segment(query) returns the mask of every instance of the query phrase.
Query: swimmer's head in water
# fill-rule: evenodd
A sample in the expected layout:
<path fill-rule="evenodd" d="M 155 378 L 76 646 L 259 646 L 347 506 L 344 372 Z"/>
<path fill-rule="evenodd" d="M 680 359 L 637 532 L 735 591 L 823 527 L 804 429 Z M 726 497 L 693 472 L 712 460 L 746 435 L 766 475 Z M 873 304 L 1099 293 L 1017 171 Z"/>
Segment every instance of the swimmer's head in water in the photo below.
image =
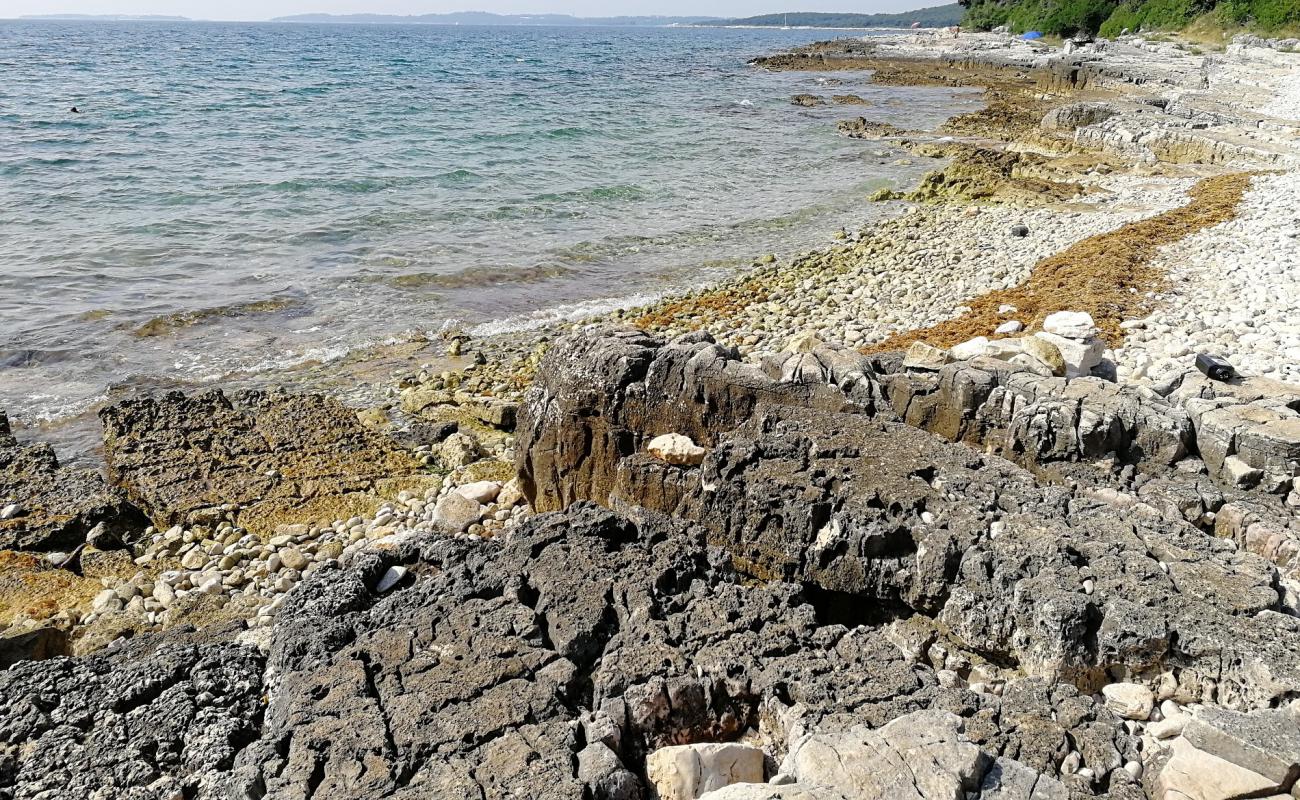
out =
<path fill-rule="evenodd" d="M 77 107 L 73 106 L 70 110 L 70 113 L 81 113 Z"/>

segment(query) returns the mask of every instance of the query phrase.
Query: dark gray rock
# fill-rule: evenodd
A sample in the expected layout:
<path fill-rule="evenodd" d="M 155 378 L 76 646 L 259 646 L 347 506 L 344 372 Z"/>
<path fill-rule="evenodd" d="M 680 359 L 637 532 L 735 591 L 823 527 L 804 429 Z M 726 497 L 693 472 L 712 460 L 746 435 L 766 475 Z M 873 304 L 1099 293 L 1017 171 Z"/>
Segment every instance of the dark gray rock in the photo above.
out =
<path fill-rule="evenodd" d="M 0 410 L 0 508 L 15 507 L 12 514 L 0 518 L 0 550 L 69 550 L 83 543 L 90 532 L 98 526 L 109 535 L 126 538 L 138 535 L 146 524 L 143 515 L 128 503 L 123 493 L 106 485 L 95 470 L 64 467 L 59 462 L 53 449 L 47 444 L 18 442 L 12 433 L 8 417 Z"/>

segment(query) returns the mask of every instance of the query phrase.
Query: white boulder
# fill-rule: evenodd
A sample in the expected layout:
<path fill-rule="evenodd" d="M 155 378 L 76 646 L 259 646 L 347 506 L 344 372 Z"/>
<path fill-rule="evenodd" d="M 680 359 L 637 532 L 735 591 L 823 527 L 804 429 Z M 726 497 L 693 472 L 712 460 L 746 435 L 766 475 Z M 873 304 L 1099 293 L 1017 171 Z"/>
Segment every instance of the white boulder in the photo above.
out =
<path fill-rule="evenodd" d="M 476 501 L 455 492 L 450 492 L 438 501 L 435 507 L 432 520 L 435 527 L 446 533 L 460 533 L 466 530 L 481 519 L 484 511 L 483 505 Z"/>
<path fill-rule="evenodd" d="M 1067 377 L 1076 377 L 1090 374 L 1093 368 L 1101 363 L 1105 349 L 1105 343 L 1097 338 L 1077 339 L 1046 332 L 1038 332 L 1035 336 L 1056 346 L 1064 360 Z"/>
<path fill-rule="evenodd" d="M 646 760 L 646 777 L 651 789 L 651 797 L 660 800 L 695 800 L 707 792 L 740 783 L 762 783 L 764 779 L 764 752 L 751 746 L 732 743 L 706 743 L 665 747 L 651 753 Z"/>
<path fill-rule="evenodd" d="M 1009 320 L 998 325 L 994 332 L 999 335 L 1014 334 L 1023 330 L 1023 324 L 1017 320 Z"/>
<path fill-rule="evenodd" d="M 1101 688 L 1106 707 L 1123 718 L 1144 721 L 1149 718 L 1155 703 L 1154 693 L 1144 685 L 1133 683 L 1114 683 Z"/>
<path fill-rule="evenodd" d="M 670 464 L 691 466 L 701 464 L 706 451 L 694 443 L 689 437 L 675 433 L 658 436 L 651 440 L 647 447 L 648 452 L 653 456 Z"/>
<path fill-rule="evenodd" d="M 988 352 L 990 341 L 988 337 L 980 336 L 954 346 L 949 351 L 953 359 L 958 360 L 967 360 L 984 355 Z"/>
<path fill-rule="evenodd" d="M 487 504 L 496 500 L 503 487 L 500 483 L 493 481 L 479 481 L 457 487 L 454 492 L 468 499 L 473 500 L 481 504 Z"/>
<path fill-rule="evenodd" d="M 953 360 L 951 354 L 946 350 L 941 349 L 920 341 L 913 343 L 906 352 L 903 362 L 903 368 L 936 371 Z"/>
<path fill-rule="evenodd" d="M 1048 315 L 1043 324 L 1043 331 L 1067 338 L 1084 340 L 1094 337 L 1097 333 L 1097 328 L 1090 314 L 1084 312 L 1062 311 Z"/>

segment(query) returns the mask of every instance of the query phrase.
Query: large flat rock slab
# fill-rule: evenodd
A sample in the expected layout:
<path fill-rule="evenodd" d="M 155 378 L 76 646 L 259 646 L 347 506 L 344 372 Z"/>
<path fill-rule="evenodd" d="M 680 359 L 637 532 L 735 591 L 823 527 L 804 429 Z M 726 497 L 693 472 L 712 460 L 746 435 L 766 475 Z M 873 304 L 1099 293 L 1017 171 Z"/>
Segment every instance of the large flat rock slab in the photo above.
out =
<path fill-rule="evenodd" d="M 177 392 L 128 400 L 100 411 L 110 477 L 161 528 L 177 525 L 205 525 L 227 517 L 255 533 L 270 533 L 280 524 L 324 523 L 372 512 L 382 499 L 404 489 L 422 489 L 434 483 L 414 457 L 395 442 L 361 424 L 355 413 L 334 399 L 320 395 L 244 392 L 229 396 L 216 390 L 193 395 Z"/>

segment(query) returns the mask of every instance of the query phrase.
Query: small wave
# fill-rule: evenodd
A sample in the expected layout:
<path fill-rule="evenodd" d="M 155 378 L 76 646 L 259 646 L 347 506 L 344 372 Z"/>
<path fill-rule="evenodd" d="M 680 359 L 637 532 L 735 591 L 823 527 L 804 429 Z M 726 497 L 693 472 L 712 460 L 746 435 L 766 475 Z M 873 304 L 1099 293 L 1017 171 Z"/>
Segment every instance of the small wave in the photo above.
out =
<path fill-rule="evenodd" d="M 43 349 L 29 348 L 23 349 L 0 350 L 0 368 L 28 368 L 71 360 L 79 355 L 79 351 L 66 349 Z"/>
<path fill-rule="evenodd" d="M 552 139 L 566 139 L 579 138 L 597 134 L 599 132 L 583 127 L 560 127 L 545 132 L 544 137 Z"/>
<path fill-rule="evenodd" d="M 483 176 L 472 170 L 461 168 L 438 174 L 433 177 L 434 182 L 443 186 L 452 186 L 470 184 L 482 180 Z"/>
<path fill-rule="evenodd" d="M 533 330 L 566 322 L 577 322 L 611 313 L 617 310 L 635 308 L 652 304 L 663 297 L 663 293 L 641 293 L 622 297 L 599 299 L 564 305 L 480 324 L 470 329 L 469 334 L 475 338 Z"/>
<path fill-rule="evenodd" d="M 529 199 L 535 202 L 553 202 L 560 203 L 577 201 L 581 202 L 619 200 L 624 201 L 645 200 L 652 194 L 641 186 L 629 185 L 598 186 L 558 193 L 549 193 L 536 195 Z"/>
<path fill-rule="evenodd" d="M 512 284 L 524 284 L 541 282 L 574 274 L 572 269 L 558 265 L 538 265 L 526 268 L 471 267 L 452 273 L 432 273 L 424 272 L 407 274 L 385 279 L 386 283 L 402 289 L 421 289 L 426 288 L 455 289 L 474 288 Z"/>
<path fill-rule="evenodd" d="M 244 317 L 256 314 L 271 314 L 303 306 L 303 300 L 281 298 L 264 300 L 179 312 L 158 316 L 139 326 L 130 330 L 134 335 L 142 338 L 166 335 L 216 319 Z"/>

